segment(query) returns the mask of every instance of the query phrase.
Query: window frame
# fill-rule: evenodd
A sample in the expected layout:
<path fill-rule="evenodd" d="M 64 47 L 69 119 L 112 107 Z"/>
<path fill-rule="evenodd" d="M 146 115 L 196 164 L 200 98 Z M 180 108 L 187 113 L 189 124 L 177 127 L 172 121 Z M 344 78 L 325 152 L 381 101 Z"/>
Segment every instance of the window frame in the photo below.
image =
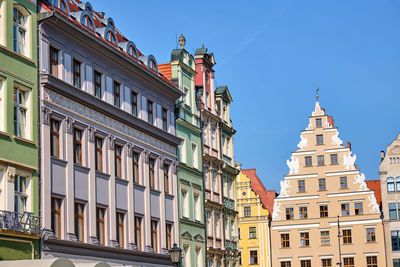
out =
<path fill-rule="evenodd" d="M 138 117 L 138 93 L 131 90 L 131 112 L 133 116 Z"/>
<path fill-rule="evenodd" d="M 151 220 L 151 247 L 153 248 L 153 252 L 157 253 L 158 251 L 158 221 L 154 220 Z"/>
<path fill-rule="evenodd" d="M 81 67 L 82 62 L 78 60 L 75 58 L 73 58 L 72 70 L 73 78 L 73 86 L 81 89 L 82 88 Z M 75 66 L 78 66 L 78 70 L 76 70 Z"/>
<path fill-rule="evenodd" d="M 59 66 L 59 62 L 58 57 L 59 49 L 56 48 L 52 46 L 50 46 L 49 51 L 49 66 L 50 74 L 58 78 L 59 78 L 59 72 L 58 70 Z M 52 56 L 55 55 L 55 57 Z M 55 71 L 53 69 L 54 67 Z"/>
<path fill-rule="evenodd" d="M 332 165 L 338 165 L 338 154 L 330 154 L 331 164 Z"/>
<path fill-rule="evenodd" d="M 305 167 L 312 167 L 313 166 L 312 163 L 312 156 L 305 156 Z"/>
<path fill-rule="evenodd" d="M 243 211 L 244 217 L 251 217 L 251 206 L 245 206 Z"/>
<path fill-rule="evenodd" d="M 340 177 L 340 189 L 348 189 L 348 185 L 347 176 L 342 176 L 344 177 Z"/>
<path fill-rule="evenodd" d="M 310 245 L 310 236 L 309 232 L 300 232 L 300 247 L 309 247 Z"/>
<path fill-rule="evenodd" d="M 294 208 L 292 207 L 289 207 L 285 208 L 286 221 L 287 220 L 294 220 Z"/>
<path fill-rule="evenodd" d="M 149 162 L 148 166 L 149 172 L 149 185 L 150 189 L 156 189 L 155 184 L 155 159 L 151 158 L 149 158 Z"/>
<path fill-rule="evenodd" d="M 116 240 L 120 248 L 124 248 L 125 244 L 125 229 L 124 225 L 125 217 L 126 214 L 123 212 L 117 211 L 116 214 Z"/>
<path fill-rule="evenodd" d="M 60 158 L 60 126 L 61 122 L 60 121 L 55 119 L 56 118 L 50 118 L 50 147 L 51 153 L 49 154 L 53 157 Z M 55 152 L 54 142 L 56 139 L 57 149 Z M 54 122 L 57 126 L 55 130 Z"/>
<path fill-rule="evenodd" d="M 113 83 L 113 105 L 118 108 L 121 108 L 121 83 L 118 82 L 114 80 Z"/>
<path fill-rule="evenodd" d="M 326 179 L 324 178 L 320 178 L 318 182 L 319 184 L 319 191 L 326 191 Z"/>
<path fill-rule="evenodd" d="M 172 234 L 173 224 L 167 222 L 166 225 L 166 247 L 169 251 L 172 247 Z"/>
<path fill-rule="evenodd" d="M 299 218 L 302 219 L 307 219 L 308 217 L 308 210 L 307 206 L 303 206 L 299 207 Z"/>
<path fill-rule="evenodd" d="M 103 73 L 100 72 L 96 70 L 94 70 L 94 83 L 93 81 L 94 89 L 94 96 L 100 99 L 102 99 L 102 79 Z M 96 79 L 99 78 L 99 80 Z"/>
<path fill-rule="evenodd" d="M 328 209 L 328 205 L 321 205 L 319 206 L 320 208 L 320 218 L 325 218 L 329 217 Z"/>
<path fill-rule="evenodd" d="M 77 164 L 82 165 L 83 160 L 82 155 L 83 157 L 83 151 L 82 153 L 83 147 L 82 142 L 83 130 L 79 128 L 75 127 L 73 129 L 73 147 L 74 153 L 73 158 L 74 163 Z M 77 134 L 79 135 L 80 132 L 80 138 L 77 138 Z"/>
<path fill-rule="evenodd" d="M 361 215 L 365 214 L 363 212 L 363 203 L 361 202 L 356 202 L 355 204 L 354 202 L 355 210 L 355 215 Z"/>
<path fill-rule="evenodd" d="M 24 175 L 16 174 L 14 177 L 14 211 L 20 214 L 22 214 L 26 211 L 28 211 L 28 205 L 27 207 L 29 194 L 28 188 L 29 186 L 29 177 L 28 177 Z M 22 210 L 21 207 L 21 203 L 22 205 Z M 20 185 L 23 184 L 23 186 Z"/>
<path fill-rule="evenodd" d="M 258 251 L 256 250 L 250 250 L 249 253 L 249 261 L 251 265 L 257 265 L 258 263 Z"/>
<path fill-rule="evenodd" d="M 370 227 L 366 228 L 366 235 L 367 235 L 366 237 L 367 243 L 375 243 L 376 241 L 376 234 L 375 227 Z"/>
<path fill-rule="evenodd" d="M 84 242 L 85 238 L 85 204 L 77 202 L 75 202 L 74 205 L 74 223 L 75 235 L 78 241 Z M 82 235 L 80 238 L 78 227 L 80 223 L 82 230 Z M 82 207 L 82 214 L 78 213 L 79 211 L 79 207 Z M 80 222 L 78 221 L 81 220 Z"/>
<path fill-rule="evenodd" d="M 350 203 L 342 203 L 341 206 L 341 215 L 344 216 L 350 216 Z"/>
<path fill-rule="evenodd" d="M 51 200 L 51 228 L 55 237 L 60 239 L 61 238 L 62 228 L 62 200 L 61 198 L 53 197 L 52 195 Z M 58 231 L 56 231 L 56 217 L 58 217 L 58 224 L 57 222 Z M 55 206 L 56 202 L 58 203 L 58 208 L 57 210 Z"/>
<path fill-rule="evenodd" d="M 248 229 L 249 239 L 257 239 L 257 228 L 255 227 L 249 227 Z"/>
<path fill-rule="evenodd" d="M 153 108 L 154 102 L 150 100 L 148 100 L 147 103 L 147 122 L 153 125 L 154 123 L 154 116 L 153 111 L 154 113 L 154 106 Z"/>
<path fill-rule="evenodd" d="M 135 240 L 137 248 L 140 252 L 142 249 L 142 221 L 143 217 L 137 216 L 135 214 Z"/>
<path fill-rule="evenodd" d="M 117 144 L 115 144 L 114 151 L 114 165 L 115 173 L 114 173 L 116 177 L 121 178 L 122 174 L 122 152 L 123 148 L 121 145 Z"/>
<path fill-rule="evenodd" d="M 28 25 L 30 19 L 29 18 L 29 14 L 23 6 L 17 4 L 13 6 L 13 51 L 23 56 L 28 56 L 28 47 L 27 43 L 31 40 L 26 40 L 29 39 L 29 35 L 28 29 L 30 25 Z M 15 15 L 16 17 L 15 10 L 22 18 L 23 16 L 23 23 L 19 22 L 21 21 L 16 22 L 15 19 Z M 22 42 L 18 39 L 22 36 Z M 22 44 L 22 52 L 20 46 Z M 19 34 L 22 33 L 24 34 Z"/>
<path fill-rule="evenodd" d="M 105 245 L 105 226 L 106 208 L 97 206 L 96 209 L 96 238 L 100 245 Z M 102 236 L 100 232 L 100 231 L 100 227 L 102 230 Z M 102 218 L 99 216 L 102 215 Z M 101 237 L 103 238 L 100 238 Z"/>
<path fill-rule="evenodd" d="M 169 173 L 170 165 L 164 163 L 163 169 L 164 181 L 164 190 L 166 194 L 170 194 L 170 184 Z"/>
<path fill-rule="evenodd" d="M 95 136 L 95 170 L 98 171 L 103 172 L 103 152 L 104 138 L 98 137 L 100 136 Z M 101 146 L 98 145 L 101 144 Z M 100 167 L 99 165 L 100 163 Z"/>
<path fill-rule="evenodd" d="M 140 182 L 140 173 L 139 168 L 140 154 L 138 152 L 134 151 L 132 153 L 132 164 L 133 178 L 133 182 L 137 184 L 141 183 Z"/>
<path fill-rule="evenodd" d="M 290 238 L 289 233 L 282 233 L 280 234 L 281 240 L 281 248 L 290 248 Z"/>
<path fill-rule="evenodd" d="M 14 100 L 13 105 L 14 111 L 14 136 L 25 139 L 30 139 L 31 135 L 30 131 L 31 131 L 30 127 L 32 123 L 30 113 L 30 96 L 31 90 L 18 84 L 14 84 Z M 24 124 L 22 125 L 23 129 L 23 134 L 21 133 L 20 112 L 23 109 L 23 118 Z M 24 95 L 24 104 L 20 103 L 20 99 L 21 91 Z M 18 110 L 17 117 L 15 114 Z"/>
<path fill-rule="evenodd" d="M 320 231 L 321 245 L 322 246 L 330 246 L 330 231 L 328 230 L 323 230 L 325 231 Z"/>
<path fill-rule="evenodd" d="M 318 134 L 320 135 L 316 135 L 316 145 L 323 145 L 324 143 L 323 138 L 323 134 Z"/>
<path fill-rule="evenodd" d="M 350 244 L 354 243 L 352 241 L 352 234 L 351 229 L 343 229 L 342 232 L 343 240 L 343 244 Z"/>
<path fill-rule="evenodd" d="M 299 192 L 304 193 L 305 191 L 305 180 L 298 180 L 298 192 L 301 193 Z"/>
<path fill-rule="evenodd" d="M 164 131 L 168 131 L 168 117 L 167 113 L 169 111 L 165 108 L 162 108 L 162 128 Z"/>

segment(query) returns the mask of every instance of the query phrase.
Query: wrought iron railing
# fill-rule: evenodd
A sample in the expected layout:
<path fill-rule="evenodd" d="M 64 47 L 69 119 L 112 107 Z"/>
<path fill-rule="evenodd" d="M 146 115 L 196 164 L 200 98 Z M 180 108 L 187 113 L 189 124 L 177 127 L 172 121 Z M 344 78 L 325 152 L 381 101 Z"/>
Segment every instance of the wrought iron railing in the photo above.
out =
<path fill-rule="evenodd" d="M 227 208 L 233 210 L 235 210 L 235 205 L 234 200 L 229 199 L 225 197 L 223 199 L 223 205 Z"/>
<path fill-rule="evenodd" d="M 38 216 L 34 216 L 34 214 L 30 212 L 19 213 L 10 211 L 0 211 L 0 228 L 3 229 L 18 231 L 34 234 L 40 234 L 40 219 Z"/>
<path fill-rule="evenodd" d="M 228 240 L 225 240 L 225 248 L 226 250 L 230 249 L 233 250 L 237 250 L 237 242 Z"/>

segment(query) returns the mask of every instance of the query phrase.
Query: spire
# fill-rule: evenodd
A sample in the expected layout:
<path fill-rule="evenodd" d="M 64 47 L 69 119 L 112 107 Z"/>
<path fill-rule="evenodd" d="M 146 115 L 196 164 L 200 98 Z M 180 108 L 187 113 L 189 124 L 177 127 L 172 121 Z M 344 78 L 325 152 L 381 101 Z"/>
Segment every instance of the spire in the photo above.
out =
<path fill-rule="evenodd" d="M 316 88 L 316 99 L 317 103 L 319 99 L 319 92 L 320 88 Z"/>

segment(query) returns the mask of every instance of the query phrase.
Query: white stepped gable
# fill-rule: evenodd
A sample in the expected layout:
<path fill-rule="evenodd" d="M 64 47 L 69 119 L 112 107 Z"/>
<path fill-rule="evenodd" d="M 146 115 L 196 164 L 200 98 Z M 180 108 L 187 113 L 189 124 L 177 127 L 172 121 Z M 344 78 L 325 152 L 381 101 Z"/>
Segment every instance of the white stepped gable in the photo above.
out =
<path fill-rule="evenodd" d="M 318 101 L 315 104 L 315 108 L 313 112 L 312 111 L 312 116 L 321 116 L 325 115 L 325 113 L 323 109 L 321 109 L 321 108 Z"/>
<path fill-rule="evenodd" d="M 370 193 L 372 194 L 368 196 L 368 200 L 371 202 L 368 204 L 368 206 L 370 209 L 370 213 L 380 213 L 379 205 L 378 205 L 375 197 L 373 193 Z"/>
<path fill-rule="evenodd" d="M 288 180 L 284 180 L 280 181 L 280 186 L 281 188 L 279 197 L 286 197 L 290 196 L 288 194 L 288 189 L 291 188 L 291 187 Z"/>
<path fill-rule="evenodd" d="M 351 151 L 349 151 L 347 155 L 345 153 L 343 156 L 343 165 L 344 165 L 346 170 L 353 170 L 357 169 L 355 167 L 356 156 L 354 153 L 353 156 Z"/>
<path fill-rule="evenodd" d="M 279 215 L 281 212 L 280 207 L 281 209 L 281 205 L 280 202 L 276 201 L 274 203 L 272 218 L 274 220 L 281 220 L 281 216 Z"/>
<path fill-rule="evenodd" d="M 354 184 L 359 186 L 358 189 L 358 191 L 367 191 L 369 190 L 366 184 L 365 179 L 365 175 L 362 173 L 357 175 L 354 178 L 354 182 L 353 182 Z"/>
<path fill-rule="evenodd" d="M 337 130 L 336 132 L 331 138 L 332 144 L 336 144 L 336 145 L 340 146 L 344 143 L 343 142 L 338 136 L 339 134 Z"/>
<path fill-rule="evenodd" d="M 306 145 L 307 147 L 308 140 L 306 137 L 305 139 L 302 132 L 300 135 L 300 137 L 301 139 L 298 145 L 296 146 L 300 149 L 303 149 Z"/>
<path fill-rule="evenodd" d="M 298 159 L 296 157 L 295 159 L 293 155 L 292 154 L 290 162 L 289 160 L 286 161 L 288 162 L 286 162 L 289 168 L 290 169 L 289 174 L 296 174 L 298 173 L 300 168 Z"/>

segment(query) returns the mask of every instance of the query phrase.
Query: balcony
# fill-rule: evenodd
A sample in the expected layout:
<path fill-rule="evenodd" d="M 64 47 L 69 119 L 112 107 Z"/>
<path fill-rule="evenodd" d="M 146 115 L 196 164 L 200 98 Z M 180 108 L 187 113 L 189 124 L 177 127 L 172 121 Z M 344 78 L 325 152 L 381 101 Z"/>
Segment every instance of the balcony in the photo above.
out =
<path fill-rule="evenodd" d="M 38 216 L 34 216 L 33 213 L 28 212 L 20 213 L 8 211 L 0 211 L 0 228 L 4 230 L 10 230 L 22 232 L 32 234 L 36 234 L 36 235 L 40 234 L 40 219 Z"/>
<path fill-rule="evenodd" d="M 232 241 L 228 240 L 225 240 L 225 249 L 227 250 L 231 249 L 229 250 L 237 250 L 237 242 Z"/>
<path fill-rule="evenodd" d="M 235 205 L 234 200 L 224 197 L 223 199 L 223 203 L 224 207 L 228 209 L 235 210 Z"/>

